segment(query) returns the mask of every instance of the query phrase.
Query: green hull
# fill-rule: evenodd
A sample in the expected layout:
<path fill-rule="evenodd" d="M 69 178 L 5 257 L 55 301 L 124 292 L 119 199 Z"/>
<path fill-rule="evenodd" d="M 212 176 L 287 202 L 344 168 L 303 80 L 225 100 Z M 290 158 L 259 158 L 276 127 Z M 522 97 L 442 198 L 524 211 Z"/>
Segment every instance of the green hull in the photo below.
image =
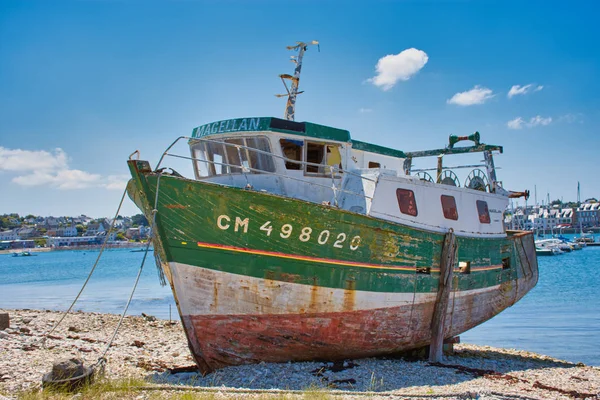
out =
<path fill-rule="evenodd" d="M 409 315 L 417 321 L 404 326 L 407 333 L 379 348 L 358 339 L 355 350 L 352 346 L 334 353 L 344 357 L 384 354 L 427 343 L 431 312 L 439 284 L 439 268 L 444 235 L 341 210 L 328 205 L 320 205 L 260 192 L 151 173 L 145 161 L 129 161 L 133 177 L 130 195 L 151 220 L 157 199 L 154 231 L 155 248 L 160 255 L 186 327 L 191 348 L 201 368 L 206 371 L 226 365 L 262 361 L 286 361 L 292 359 L 311 359 L 333 343 L 325 343 L 313 352 L 271 339 L 275 360 L 266 355 L 255 357 L 247 354 L 252 345 L 233 351 L 226 342 L 217 344 L 222 352 L 213 352 L 218 340 L 204 327 L 209 326 L 224 335 L 245 318 L 263 318 L 262 324 L 273 324 L 273 335 L 283 330 L 280 319 L 283 314 L 288 322 L 299 318 L 298 329 L 303 330 L 303 317 L 325 316 L 336 321 L 370 319 L 373 314 L 370 310 L 384 310 L 385 319 Z M 536 284 L 538 275 L 533 238 L 530 234 L 514 233 L 502 238 L 457 237 L 457 262 L 452 289 L 456 300 L 448 335 L 457 334 L 490 318 L 519 299 Z M 221 292 L 233 284 L 249 293 L 225 304 Z M 187 301 L 187 297 L 195 297 L 195 286 L 210 298 Z M 322 328 L 309 334 L 340 340 L 335 334 L 328 335 Z M 277 297 L 286 297 L 285 308 L 276 306 Z M 242 324 L 239 332 L 252 331 L 247 324 Z M 480 295 L 491 304 L 477 304 Z M 308 289 L 311 298 L 302 296 Z"/>

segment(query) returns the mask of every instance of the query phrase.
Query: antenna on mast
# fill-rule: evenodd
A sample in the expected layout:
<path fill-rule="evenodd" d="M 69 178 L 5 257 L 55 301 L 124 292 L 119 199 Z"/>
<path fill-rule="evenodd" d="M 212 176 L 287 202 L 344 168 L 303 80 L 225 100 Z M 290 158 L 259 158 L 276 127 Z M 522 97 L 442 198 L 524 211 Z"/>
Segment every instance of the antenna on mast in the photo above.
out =
<path fill-rule="evenodd" d="M 294 46 L 287 46 L 288 50 L 298 51 L 298 55 L 290 57 L 292 62 L 296 64 L 294 75 L 284 74 L 279 75 L 286 89 L 287 94 L 279 94 L 275 97 L 282 97 L 287 96 L 288 98 L 285 111 L 285 119 L 287 120 L 294 121 L 295 117 L 295 112 L 296 96 L 303 92 L 298 91 L 303 55 L 309 45 L 319 45 L 318 41 L 314 40 L 309 43 L 299 42 Z M 288 88 L 285 79 L 291 80 L 291 88 Z"/>

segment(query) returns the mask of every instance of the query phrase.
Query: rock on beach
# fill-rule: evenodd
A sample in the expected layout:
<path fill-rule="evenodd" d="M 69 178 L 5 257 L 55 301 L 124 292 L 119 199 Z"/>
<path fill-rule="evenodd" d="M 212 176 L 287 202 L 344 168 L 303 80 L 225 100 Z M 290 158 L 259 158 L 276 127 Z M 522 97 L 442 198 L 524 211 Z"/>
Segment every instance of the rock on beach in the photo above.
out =
<path fill-rule="evenodd" d="M 424 361 L 378 358 L 351 360 L 335 363 L 329 362 L 265 363 L 225 368 L 204 376 L 187 367 L 194 365 L 181 324 L 139 316 L 127 316 L 107 354 L 106 374 L 109 379 L 130 377 L 146 379 L 150 385 L 188 385 L 212 388 L 225 397 L 241 398 L 240 389 L 264 393 L 322 388 L 334 391 L 337 397 L 352 398 L 369 391 L 371 398 L 399 398 L 422 397 L 507 399 L 512 398 L 555 399 L 596 398 L 600 392 L 600 368 L 576 364 L 529 352 L 463 344 L 455 345 L 455 354 L 444 358 L 442 364 L 434 364 Z M 49 371 L 57 360 L 75 357 L 83 360 L 86 366 L 92 366 L 103 353 L 119 320 L 119 315 L 75 312 L 69 315 L 42 345 L 42 337 L 62 316 L 60 312 L 31 310 L 0 310 L 10 314 L 10 326 L 0 331 L 0 395 L 8 396 L 22 390 L 40 387 L 42 376 Z M 173 374 L 168 371 L 176 367 L 185 372 Z"/>

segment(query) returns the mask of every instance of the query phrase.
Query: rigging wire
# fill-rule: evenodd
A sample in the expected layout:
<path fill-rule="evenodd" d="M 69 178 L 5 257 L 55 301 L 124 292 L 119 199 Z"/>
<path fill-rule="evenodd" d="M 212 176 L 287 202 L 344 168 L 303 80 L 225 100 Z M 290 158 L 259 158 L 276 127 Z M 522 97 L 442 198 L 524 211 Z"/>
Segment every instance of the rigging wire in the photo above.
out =
<path fill-rule="evenodd" d="M 97 258 L 84 283 L 80 290 L 71 304 L 68 309 L 64 313 L 57 323 L 47 332 L 43 336 L 41 340 L 41 344 L 43 345 L 47 339 L 50 334 L 61 324 L 65 317 L 69 314 L 81 295 L 87 285 L 95 270 L 97 266 L 109 239 L 112 232 L 114 228 L 115 222 L 118 216 L 127 192 L 125 188 L 115 215 L 112 221 L 101 248 Z"/>
<path fill-rule="evenodd" d="M 110 340 L 109 340 L 105 349 L 92 368 L 100 374 L 104 373 L 105 366 L 107 361 L 106 356 L 115 339 L 129 307 L 133 297 L 146 261 L 149 248 L 151 242 L 150 237 L 146 245 L 143 259 L 131 292 L 128 300 L 122 312 L 118 323 Z M 152 220 L 151 225 L 153 229 L 152 232 L 152 238 L 154 232 L 157 209 L 159 191 L 161 174 L 159 174 L 157 178 L 157 182 L 155 200 L 154 208 L 152 210 Z"/>

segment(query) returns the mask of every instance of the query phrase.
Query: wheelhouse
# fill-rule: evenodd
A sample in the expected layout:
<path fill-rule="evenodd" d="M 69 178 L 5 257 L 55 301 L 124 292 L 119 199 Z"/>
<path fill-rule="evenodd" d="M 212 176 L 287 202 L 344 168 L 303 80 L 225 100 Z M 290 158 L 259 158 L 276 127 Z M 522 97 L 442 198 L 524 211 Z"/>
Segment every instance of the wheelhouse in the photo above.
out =
<path fill-rule="evenodd" d="M 451 137 L 451 145 L 443 149 L 408 153 L 351 139 L 348 131 L 306 122 L 297 122 L 268 117 L 220 121 L 195 128 L 189 142 L 196 179 L 213 183 L 261 191 L 321 204 L 329 204 L 345 210 L 419 227 L 444 231 L 450 228 L 471 235 L 505 235 L 503 213 L 508 203 L 508 194 L 496 180 L 491 152 L 503 148 L 479 144 L 479 134 L 461 138 Z M 456 173 L 443 165 L 443 156 L 469 152 L 484 152 L 486 164 L 465 166 L 472 169 L 462 185 Z M 421 157 L 437 157 L 437 166 L 427 169 L 413 169 L 413 159 Z M 475 141 L 475 146 L 454 148 L 456 141 L 469 139 Z"/>

